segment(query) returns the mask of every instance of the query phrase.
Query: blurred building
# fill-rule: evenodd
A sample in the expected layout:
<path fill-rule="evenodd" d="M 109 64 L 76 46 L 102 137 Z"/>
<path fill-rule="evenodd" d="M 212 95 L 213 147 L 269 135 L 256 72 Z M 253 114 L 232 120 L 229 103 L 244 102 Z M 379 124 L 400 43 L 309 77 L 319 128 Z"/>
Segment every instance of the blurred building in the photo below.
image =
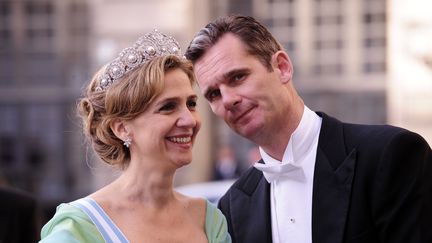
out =
<path fill-rule="evenodd" d="M 32 192 L 43 200 L 56 200 L 66 198 L 80 192 L 86 183 L 79 180 L 79 176 L 88 177 L 89 173 L 78 161 L 82 162 L 85 158 L 78 125 L 73 110 L 82 85 L 88 75 L 89 60 L 88 56 L 89 24 L 89 9 L 86 1 L 70 0 L 59 1 L 51 0 L 26 1 L 14 0 L 1 0 L 0 6 L 0 172 L 10 185 Z"/>
<path fill-rule="evenodd" d="M 432 2 L 423 0 L 393 0 L 389 8 L 392 14 L 388 25 L 389 45 L 389 53 L 388 57 L 389 63 L 389 76 L 387 88 L 389 123 L 408 128 L 421 134 L 432 146 L 432 33 L 432 15 L 429 10 L 432 8 Z"/>
<path fill-rule="evenodd" d="M 84 85 L 99 66 L 109 61 L 141 35 L 155 28 L 174 36 L 185 50 L 193 35 L 209 21 L 220 15 L 239 13 L 253 16 L 262 21 L 283 44 L 294 62 L 294 83 L 309 108 L 323 111 L 345 121 L 374 124 L 388 123 L 407 127 L 419 132 L 432 141 L 432 106 L 431 55 L 423 55 L 430 41 L 419 49 L 417 43 L 422 41 L 422 33 L 431 29 L 431 15 L 426 12 L 420 20 L 411 21 L 417 10 L 408 11 L 408 0 L 268 0 L 169 0 L 151 1 L 119 0 L 0 0 L 0 174 L 12 185 L 33 193 L 43 201 L 65 201 L 87 194 L 112 180 L 117 175 L 97 160 L 81 134 L 80 122 L 76 117 L 74 107 Z M 251 166 L 247 156 L 252 144 L 235 134 L 221 121 L 212 114 L 204 98 L 200 97 L 198 104 L 203 122 L 194 151 L 194 160 L 191 165 L 180 170 L 176 178 L 177 185 L 209 180 L 218 145 L 227 145 L 235 148 L 235 155 L 243 165 Z M 421 8 L 420 0 L 413 0 Z"/>

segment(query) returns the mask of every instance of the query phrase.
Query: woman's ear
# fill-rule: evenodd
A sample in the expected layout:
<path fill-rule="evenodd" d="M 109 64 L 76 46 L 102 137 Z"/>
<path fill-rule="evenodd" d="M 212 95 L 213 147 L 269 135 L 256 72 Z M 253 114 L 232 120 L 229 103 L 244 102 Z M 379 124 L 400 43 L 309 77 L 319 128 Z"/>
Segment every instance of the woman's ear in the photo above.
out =
<path fill-rule="evenodd" d="M 128 137 L 129 139 L 129 132 L 127 128 L 127 125 L 125 121 L 120 119 L 116 119 L 111 123 L 110 127 L 113 132 L 120 140 L 125 141 Z"/>
<path fill-rule="evenodd" d="M 272 65 L 274 69 L 278 69 L 280 72 L 280 76 L 282 84 L 283 83 L 287 83 L 291 81 L 293 76 L 293 68 L 292 63 L 288 55 L 285 51 L 277 51 L 272 57 Z"/>

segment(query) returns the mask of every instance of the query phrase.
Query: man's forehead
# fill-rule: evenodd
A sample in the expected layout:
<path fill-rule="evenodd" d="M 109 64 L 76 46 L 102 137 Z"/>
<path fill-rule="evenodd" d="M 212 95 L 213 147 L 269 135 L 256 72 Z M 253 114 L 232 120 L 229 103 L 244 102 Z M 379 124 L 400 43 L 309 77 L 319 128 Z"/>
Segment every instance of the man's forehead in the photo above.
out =
<path fill-rule="evenodd" d="M 210 54 L 202 57 L 194 66 L 195 70 L 195 73 L 198 80 L 198 82 L 207 81 L 211 78 L 212 79 L 218 79 L 222 77 L 224 72 L 229 68 L 228 63 L 230 62 L 230 58 L 226 54 L 220 53 L 216 53 L 216 55 L 210 55 L 212 53 L 207 53 Z"/>
<path fill-rule="evenodd" d="M 231 76 L 232 76 L 232 73 L 239 72 L 237 71 L 246 69 L 245 63 L 235 63 L 230 59 L 223 59 L 220 63 L 216 64 L 216 63 L 212 64 L 211 62 L 202 65 L 198 65 L 195 71 L 197 81 L 200 86 L 211 86 L 216 84 L 222 82 Z"/>
<path fill-rule="evenodd" d="M 230 72 L 234 69 L 239 69 L 244 63 L 244 58 L 248 56 L 248 54 L 245 50 L 240 40 L 234 35 L 230 34 L 225 36 L 218 41 L 215 45 L 208 49 L 202 57 L 198 59 L 194 66 L 196 76 L 199 79 L 211 77 L 212 78 L 222 78 L 225 74 Z"/>

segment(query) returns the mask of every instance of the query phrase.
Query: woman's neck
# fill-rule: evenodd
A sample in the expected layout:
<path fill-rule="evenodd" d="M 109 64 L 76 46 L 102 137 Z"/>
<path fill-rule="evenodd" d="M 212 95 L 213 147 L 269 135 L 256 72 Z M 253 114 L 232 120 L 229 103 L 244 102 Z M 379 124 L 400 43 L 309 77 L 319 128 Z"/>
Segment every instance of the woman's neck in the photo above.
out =
<path fill-rule="evenodd" d="M 156 207 L 162 207 L 174 199 L 173 180 L 175 169 L 163 169 L 158 165 L 150 167 L 142 165 L 146 163 L 135 163 L 131 162 L 129 166 L 115 182 L 113 183 L 120 194 L 130 202 L 135 203 L 146 203 L 146 205 L 152 205 Z"/>

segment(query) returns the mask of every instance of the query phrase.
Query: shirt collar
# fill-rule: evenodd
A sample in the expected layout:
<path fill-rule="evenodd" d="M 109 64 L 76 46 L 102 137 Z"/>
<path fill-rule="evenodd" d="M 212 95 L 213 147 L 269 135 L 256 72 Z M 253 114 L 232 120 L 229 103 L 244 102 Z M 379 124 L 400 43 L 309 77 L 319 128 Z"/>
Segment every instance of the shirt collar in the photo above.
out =
<path fill-rule="evenodd" d="M 304 106 L 304 111 L 302 117 L 298 126 L 292 134 L 290 138 L 281 162 L 268 155 L 260 146 L 259 150 L 264 163 L 270 165 L 283 163 L 281 164 L 289 163 L 294 164 L 300 166 L 304 156 L 309 152 L 312 146 L 314 138 L 319 135 L 320 123 L 320 117 L 316 113 L 312 111 L 306 106 Z"/>

